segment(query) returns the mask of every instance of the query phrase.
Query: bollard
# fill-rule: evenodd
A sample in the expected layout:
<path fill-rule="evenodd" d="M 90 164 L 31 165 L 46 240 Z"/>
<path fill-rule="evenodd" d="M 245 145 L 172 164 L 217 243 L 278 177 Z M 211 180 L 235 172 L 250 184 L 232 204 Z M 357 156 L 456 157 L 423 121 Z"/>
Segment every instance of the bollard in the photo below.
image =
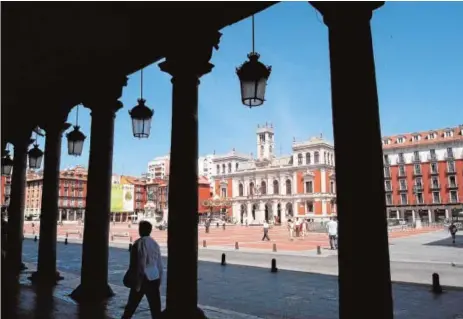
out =
<path fill-rule="evenodd" d="M 221 265 L 224 266 L 226 265 L 226 257 L 225 253 L 222 253 L 221 260 Z"/>
<path fill-rule="evenodd" d="M 273 252 L 277 252 L 277 247 L 275 242 L 273 245 Z"/>
<path fill-rule="evenodd" d="M 436 294 L 439 294 L 443 292 L 442 288 L 440 284 L 440 282 L 439 275 L 437 273 L 433 273 L 432 278 L 432 292 Z"/>
<path fill-rule="evenodd" d="M 274 257 L 271 262 L 271 271 L 272 273 L 276 273 L 278 270 L 278 268 L 276 266 L 276 260 Z"/>
<path fill-rule="evenodd" d="M 65 238 L 64 244 L 67 245 L 68 245 L 68 238 Z"/>
<path fill-rule="evenodd" d="M 128 250 L 130 252 L 132 248 L 132 243 L 129 243 Z"/>
<path fill-rule="evenodd" d="M 203 240 L 203 247 L 206 248 L 207 247 L 206 240 Z"/>
<path fill-rule="evenodd" d="M 321 246 L 317 246 L 317 255 L 321 255 Z"/>
<path fill-rule="evenodd" d="M 235 242 L 235 250 L 239 250 L 239 246 L 238 242 Z"/>
<path fill-rule="evenodd" d="M 37 236 L 34 237 L 34 242 L 37 242 L 38 238 L 37 240 Z"/>
<path fill-rule="evenodd" d="M 218 229 L 219 227 L 219 223 L 217 221 L 216 226 Z"/>

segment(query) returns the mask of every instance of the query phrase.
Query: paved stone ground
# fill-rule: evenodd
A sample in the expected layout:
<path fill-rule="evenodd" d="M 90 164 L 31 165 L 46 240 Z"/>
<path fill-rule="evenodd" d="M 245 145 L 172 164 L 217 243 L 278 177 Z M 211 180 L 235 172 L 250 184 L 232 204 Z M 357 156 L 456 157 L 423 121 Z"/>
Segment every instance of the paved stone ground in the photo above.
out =
<path fill-rule="evenodd" d="M 332 275 L 325 275 L 296 271 L 281 270 L 276 274 L 270 273 L 268 269 L 230 264 L 236 262 L 249 263 L 266 261 L 268 266 L 272 254 L 235 252 L 227 252 L 229 265 L 221 267 L 218 262 L 220 254 L 218 250 L 204 249 L 200 251 L 201 258 L 207 258 L 206 254 L 217 254 L 216 262 L 199 262 L 199 304 L 208 306 L 211 312 L 207 314 L 213 318 L 246 318 L 243 313 L 262 318 L 338 318 L 337 277 Z M 394 283 L 393 288 L 396 318 L 454 319 L 463 317 L 463 289 L 449 288 L 446 293 L 437 297 L 430 293 L 429 286 Z M 127 289 L 121 287 L 122 276 L 127 268 L 129 255 L 127 249 L 110 248 L 110 283 L 114 285 L 119 297 L 114 298 L 108 313 L 111 317 L 119 317 L 126 300 Z M 81 246 L 72 244 L 66 246 L 59 242 L 57 249 L 59 270 L 68 272 L 64 291 L 70 292 L 72 285 L 76 286 L 78 282 L 81 252 Z M 304 260 L 302 267 L 311 267 L 313 271 L 326 268 L 337 269 L 335 255 L 324 258 L 315 258 L 293 255 L 280 255 L 278 268 L 282 269 L 282 264 L 287 263 L 289 268 L 300 267 Z M 403 273 L 415 273 L 430 263 L 400 263 L 392 262 L 392 273 L 396 267 Z M 37 259 L 37 244 L 30 240 L 24 240 L 24 261 L 34 263 Z M 440 271 L 449 270 L 449 282 L 463 277 L 463 268 L 440 264 L 430 264 Z M 144 300 L 135 318 L 146 318 L 150 317 Z M 165 285 L 163 285 L 161 294 L 165 295 Z"/>
<path fill-rule="evenodd" d="M 234 248 L 237 241 L 241 249 L 250 249 L 266 251 L 273 251 L 273 244 L 277 244 L 277 251 L 289 251 L 300 252 L 314 250 L 319 246 L 325 248 L 329 248 L 328 234 L 322 233 L 317 233 L 311 232 L 304 238 L 296 238 L 291 241 L 285 226 L 276 226 L 269 230 L 269 235 L 272 241 L 262 241 L 263 231 L 261 227 L 255 226 L 243 227 L 245 226 L 227 226 L 224 231 L 221 227 L 217 228 L 213 225 L 209 234 L 206 234 L 204 228 L 200 226 L 198 242 L 200 246 L 203 246 L 203 241 L 206 241 L 206 246 L 211 248 L 216 247 L 221 249 Z M 397 231 L 389 233 L 389 238 L 392 239 L 406 237 L 440 230 L 440 228 L 424 228 L 407 231 Z M 127 233 L 135 241 L 138 237 L 137 224 L 128 229 L 128 224 L 111 225 L 111 234 L 122 234 Z M 76 224 L 66 224 L 62 226 L 58 226 L 58 237 L 65 237 L 67 232 L 75 232 L 79 231 L 83 234 L 83 227 Z M 38 235 L 39 229 L 39 223 L 34 222 L 34 229 L 31 222 L 24 225 L 25 234 L 30 235 Z M 154 230 L 153 237 L 161 244 L 167 244 L 167 231 Z M 130 237 L 115 237 L 113 241 L 129 243 Z M 69 237 L 77 239 L 79 238 L 77 234 L 70 234 Z"/>

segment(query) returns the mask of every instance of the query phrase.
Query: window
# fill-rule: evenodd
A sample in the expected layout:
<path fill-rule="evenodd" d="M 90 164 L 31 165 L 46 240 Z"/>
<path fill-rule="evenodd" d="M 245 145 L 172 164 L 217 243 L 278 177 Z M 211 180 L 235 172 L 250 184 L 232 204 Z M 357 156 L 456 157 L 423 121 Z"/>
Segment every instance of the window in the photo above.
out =
<path fill-rule="evenodd" d="M 419 135 L 414 135 L 412 139 L 415 143 L 416 142 L 420 140 L 421 136 Z"/>
<path fill-rule="evenodd" d="M 384 160 L 384 164 L 387 165 L 388 165 L 390 164 L 390 160 L 388 155 L 386 154 L 384 155 L 383 156 Z"/>
<path fill-rule="evenodd" d="M 335 183 L 334 181 L 330 181 L 330 193 L 334 193 L 333 194 L 336 192 L 335 189 Z"/>
<path fill-rule="evenodd" d="M 419 164 L 415 164 L 414 167 L 414 171 L 415 175 L 421 175 L 421 165 Z"/>
<path fill-rule="evenodd" d="M 265 134 L 259 134 L 260 142 L 265 142 Z"/>
<path fill-rule="evenodd" d="M 225 174 L 225 164 L 222 164 L 222 174 Z"/>
<path fill-rule="evenodd" d="M 231 173 L 232 171 L 232 164 L 230 163 L 228 163 L 228 173 Z"/>
<path fill-rule="evenodd" d="M 388 167 L 384 167 L 384 177 L 389 177 L 391 176 L 390 172 L 390 168 Z"/>
<path fill-rule="evenodd" d="M 252 195 L 254 194 L 254 190 L 255 186 L 253 182 L 252 181 L 249 185 L 249 194 Z"/>
<path fill-rule="evenodd" d="M 405 139 L 403 137 L 399 137 L 397 140 L 397 143 L 401 144 L 404 143 Z"/>
<path fill-rule="evenodd" d="M 421 187 L 422 187 L 422 179 L 423 178 L 419 177 L 415 179 L 415 185 Z"/>
<path fill-rule="evenodd" d="M 440 203 L 440 192 L 434 192 L 432 193 L 433 199 L 433 203 Z"/>
<path fill-rule="evenodd" d="M 244 196 L 244 193 L 243 184 L 240 183 L 239 186 L 239 196 Z"/>
<path fill-rule="evenodd" d="M 334 156 L 335 155 L 331 154 L 331 164 L 334 165 Z"/>
<path fill-rule="evenodd" d="M 228 197 L 227 196 L 227 189 L 226 188 L 222 188 L 221 191 L 221 196 L 224 198 Z"/>
<path fill-rule="evenodd" d="M 433 132 L 428 135 L 428 139 L 435 139 L 437 137 L 437 133 Z"/>
<path fill-rule="evenodd" d="M 401 179 L 399 180 L 400 190 L 407 190 L 407 186 L 406 181 L 405 179 Z"/>
<path fill-rule="evenodd" d="M 305 183 L 306 193 L 313 193 L 313 181 L 306 181 Z"/>
<path fill-rule="evenodd" d="M 418 193 L 416 193 L 416 203 L 419 204 L 423 204 L 424 202 L 423 198 L 423 194 L 420 192 Z"/>
<path fill-rule="evenodd" d="M 433 189 L 434 188 L 439 188 L 439 181 L 437 177 L 432 177 L 431 181 Z"/>
<path fill-rule="evenodd" d="M 260 190 L 262 195 L 263 195 L 267 194 L 266 183 L 267 182 L 263 181 L 261 183 L 261 190 Z"/>
<path fill-rule="evenodd" d="M 311 155 L 308 151 L 306 154 L 306 165 L 312 164 L 311 163 Z"/>
<path fill-rule="evenodd" d="M 269 149 L 269 153 L 271 154 L 273 150 L 272 146 L 270 144 Z"/>
<path fill-rule="evenodd" d="M 386 193 L 386 205 L 392 205 L 392 194 L 388 193 L 387 195 Z"/>
<path fill-rule="evenodd" d="M 303 163 L 303 158 L 302 154 L 299 153 L 298 156 L 298 165 L 302 165 Z"/>
<path fill-rule="evenodd" d="M 448 173 L 454 173 L 455 171 L 455 162 L 453 161 L 448 161 L 447 164 L 447 169 Z"/>
<path fill-rule="evenodd" d="M 403 163 L 405 162 L 404 155 L 403 153 L 399 153 L 398 156 L 398 163 Z"/>
<path fill-rule="evenodd" d="M 454 176 L 449 176 L 449 187 L 455 188 L 457 185 L 456 181 L 456 177 Z"/>
<path fill-rule="evenodd" d="M 286 193 L 287 195 L 291 195 L 292 193 L 291 185 L 291 181 L 288 179 L 285 184 L 286 184 Z"/>
<path fill-rule="evenodd" d="M 273 183 L 273 194 L 279 194 L 279 182 L 276 180 L 274 180 Z"/>
<path fill-rule="evenodd" d="M 430 167 L 431 173 L 432 174 L 437 174 L 438 172 L 438 167 L 437 163 L 431 163 Z"/>
<path fill-rule="evenodd" d="M 317 164 L 319 163 L 319 153 L 317 150 L 314 154 L 314 163 Z"/>
<path fill-rule="evenodd" d="M 328 162 L 327 157 L 327 153 L 325 152 L 323 152 L 324 156 L 324 163 L 326 164 Z"/>
<path fill-rule="evenodd" d="M 386 180 L 385 183 L 385 190 L 387 191 L 391 191 L 392 189 L 391 182 L 390 180 Z"/>
<path fill-rule="evenodd" d="M 446 152 L 447 158 L 452 158 L 454 157 L 453 153 L 453 149 L 450 147 L 448 148 L 447 149 L 447 154 Z"/>
<path fill-rule="evenodd" d="M 236 163 L 235 168 L 236 172 L 237 171 L 239 167 L 239 163 Z"/>
<path fill-rule="evenodd" d="M 220 173 L 220 165 L 217 165 L 216 167 L 217 171 L 217 175 L 221 174 Z"/>
<path fill-rule="evenodd" d="M 402 193 L 400 196 L 401 200 L 401 204 L 403 205 L 407 205 L 408 203 L 408 198 L 406 193 Z"/>
<path fill-rule="evenodd" d="M 450 203 L 457 203 L 458 201 L 458 192 L 456 190 L 452 190 L 451 192 L 450 190 L 449 197 Z"/>
<path fill-rule="evenodd" d="M 264 145 L 261 145 L 260 149 L 261 153 L 261 156 L 264 156 Z"/>
<path fill-rule="evenodd" d="M 314 205 L 312 201 L 307 201 L 306 204 L 307 209 L 306 212 L 309 213 L 313 213 L 314 209 Z"/>
<path fill-rule="evenodd" d="M 454 136 L 453 135 L 453 131 L 449 130 L 445 131 L 444 135 L 446 138 Z"/>
<path fill-rule="evenodd" d="M 405 170 L 405 166 L 401 165 L 400 167 L 399 165 L 399 176 L 404 176 L 406 175 Z"/>

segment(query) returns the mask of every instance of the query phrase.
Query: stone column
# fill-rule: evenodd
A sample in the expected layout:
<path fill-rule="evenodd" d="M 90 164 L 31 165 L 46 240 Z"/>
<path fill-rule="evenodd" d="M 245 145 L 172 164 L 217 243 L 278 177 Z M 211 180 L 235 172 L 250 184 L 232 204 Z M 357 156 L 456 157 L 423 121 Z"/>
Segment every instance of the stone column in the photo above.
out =
<path fill-rule="evenodd" d="M 165 316 L 169 318 L 199 318 L 203 316 L 202 312 L 197 305 L 197 286 L 198 230 L 197 218 L 198 200 L 198 94 L 199 77 L 212 71 L 213 66 L 209 61 L 212 55 L 212 48 L 217 45 L 220 38 L 220 33 L 215 32 L 206 36 L 204 32 L 188 32 L 187 36 L 183 35 L 166 50 L 166 61 L 159 65 L 162 71 L 169 73 L 172 77 L 173 90 L 172 95 L 172 117 L 170 171 L 168 199 L 168 265 L 167 290 Z M 201 35 L 209 38 L 199 39 Z"/>
<path fill-rule="evenodd" d="M 340 319 L 351 318 L 368 318 L 373 312 L 376 318 L 387 319 L 393 318 L 393 307 L 390 272 L 388 237 L 384 188 L 383 165 L 379 112 L 370 21 L 372 15 L 372 11 L 383 4 L 374 2 L 351 3 L 331 2 L 310 2 L 314 7 L 323 14 L 324 21 L 329 30 L 329 39 L 333 123 L 335 147 L 338 215 L 339 223 L 339 315 Z M 360 205 L 353 194 L 355 189 L 362 189 L 370 205 Z M 361 249 L 365 242 L 365 238 L 369 238 L 370 244 L 376 248 L 369 251 L 366 263 L 365 251 Z M 368 154 L 369 158 L 367 162 L 357 160 L 360 154 Z M 364 171 L 366 178 L 358 178 L 358 171 Z M 360 136 L 364 137 L 361 143 L 351 143 Z M 370 216 L 365 219 L 358 219 L 357 216 Z"/>
<path fill-rule="evenodd" d="M 43 125 L 46 133 L 44 160 L 44 168 L 40 228 L 40 238 L 38 250 L 38 257 L 37 270 L 30 279 L 41 283 L 54 285 L 59 280 L 63 279 L 57 271 L 56 264 L 57 221 L 59 210 L 58 206 L 59 192 L 59 180 L 62 138 L 62 132 L 71 126 L 67 123 L 63 125 L 64 120 L 64 116 L 57 118 L 52 118 L 57 122 Z"/>
<path fill-rule="evenodd" d="M 26 269 L 22 261 L 22 248 L 24 221 L 25 198 L 26 180 L 27 157 L 28 145 L 32 142 L 30 139 L 31 131 L 29 131 L 24 133 L 11 143 L 14 145 L 13 170 L 11 180 L 11 190 L 8 220 L 8 230 L 7 251 L 6 260 L 9 271 L 13 276 L 17 276 L 21 270 Z"/>
<path fill-rule="evenodd" d="M 447 209 L 445 209 L 445 217 L 446 219 L 450 219 L 450 217 L 449 210 Z"/>
<path fill-rule="evenodd" d="M 87 214 L 85 221 L 82 251 L 81 284 L 72 292 L 71 297 L 76 300 L 82 302 L 93 301 L 91 302 L 102 301 L 114 295 L 108 283 L 108 257 L 111 187 L 113 155 L 114 131 L 115 114 L 122 107 L 122 103 L 117 100 L 122 93 L 122 89 L 126 84 L 126 77 L 117 78 L 120 82 L 110 84 L 115 84 L 112 92 L 95 93 L 96 99 L 91 99 L 83 104 L 90 108 L 92 117 L 89 164 L 88 175 L 86 205 Z"/>
<path fill-rule="evenodd" d="M 433 217 L 433 213 L 431 209 L 428 209 L 428 215 L 429 223 L 433 223 L 434 222 Z"/>

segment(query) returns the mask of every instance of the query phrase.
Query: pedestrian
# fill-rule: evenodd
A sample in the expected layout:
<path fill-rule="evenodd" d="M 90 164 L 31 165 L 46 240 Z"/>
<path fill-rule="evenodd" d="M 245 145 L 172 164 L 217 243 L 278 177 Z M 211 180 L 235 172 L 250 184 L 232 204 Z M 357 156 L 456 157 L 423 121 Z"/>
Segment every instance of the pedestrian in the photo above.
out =
<path fill-rule="evenodd" d="M 296 233 L 296 237 L 300 237 L 300 219 L 298 218 L 296 218 L 295 227 L 294 225 Z"/>
<path fill-rule="evenodd" d="M 452 239 L 452 243 L 455 244 L 456 236 L 456 232 L 457 234 L 458 229 L 454 223 L 455 222 L 452 222 L 448 229 L 449 229 L 449 231 L 451 235 Z"/>
<path fill-rule="evenodd" d="M 223 224 L 222 225 L 224 231 L 226 228 L 226 222 L 227 221 L 223 220 Z"/>
<path fill-rule="evenodd" d="M 209 218 L 207 220 L 206 218 L 205 225 L 205 229 L 206 233 L 209 233 L 209 230 L 211 222 Z"/>
<path fill-rule="evenodd" d="M 291 219 L 289 219 L 288 222 L 288 226 L 289 236 L 290 240 L 293 240 L 293 237 L 294 225 Z"/>
<path fill-rule="evenodd" d="M 266 219 L 263 224 L 263 228 L 264 234 L 262 240 L 263 242 L 266 238 L 269 242 L 270 240 L 270 239 L 268 235 L 269 227 L 269 225 Z"/>
<path fill-rule="evenodd" d="M 304 219 L 301 226 L 302 228 L 302 236 L 304 239 L 307 234 L 308 227 L 308 223 L 306 219 Z"/>
<path fill-rule="evenodd" d="M 160 318 L 161 312 L 161 308 L 160 287 L 163 276 L 163 266 L 160 248 L 159 244 L 150 236 L 152 229 L 151 223 L 147 221 L 141 221 L 139 224 L 139 232 L 140 238 L 135 241 L 130 252 L 130 265 L 128 270 L 124 277 L 123 282 L 126 287 L 130 288 L 128 300 L 122 319 L 127 319 L 132 317 L 144 295 L 147 297 L 151 313 L 151 318 Z"/>
<path fill-rule="evenodd" d="M 328 231 L 331 250 L 337 249 L 338 247 L 337 239 L 338 233 L 338 224 L 335 217 L 332 217 L 328 223 L 326 225 Z"/>

